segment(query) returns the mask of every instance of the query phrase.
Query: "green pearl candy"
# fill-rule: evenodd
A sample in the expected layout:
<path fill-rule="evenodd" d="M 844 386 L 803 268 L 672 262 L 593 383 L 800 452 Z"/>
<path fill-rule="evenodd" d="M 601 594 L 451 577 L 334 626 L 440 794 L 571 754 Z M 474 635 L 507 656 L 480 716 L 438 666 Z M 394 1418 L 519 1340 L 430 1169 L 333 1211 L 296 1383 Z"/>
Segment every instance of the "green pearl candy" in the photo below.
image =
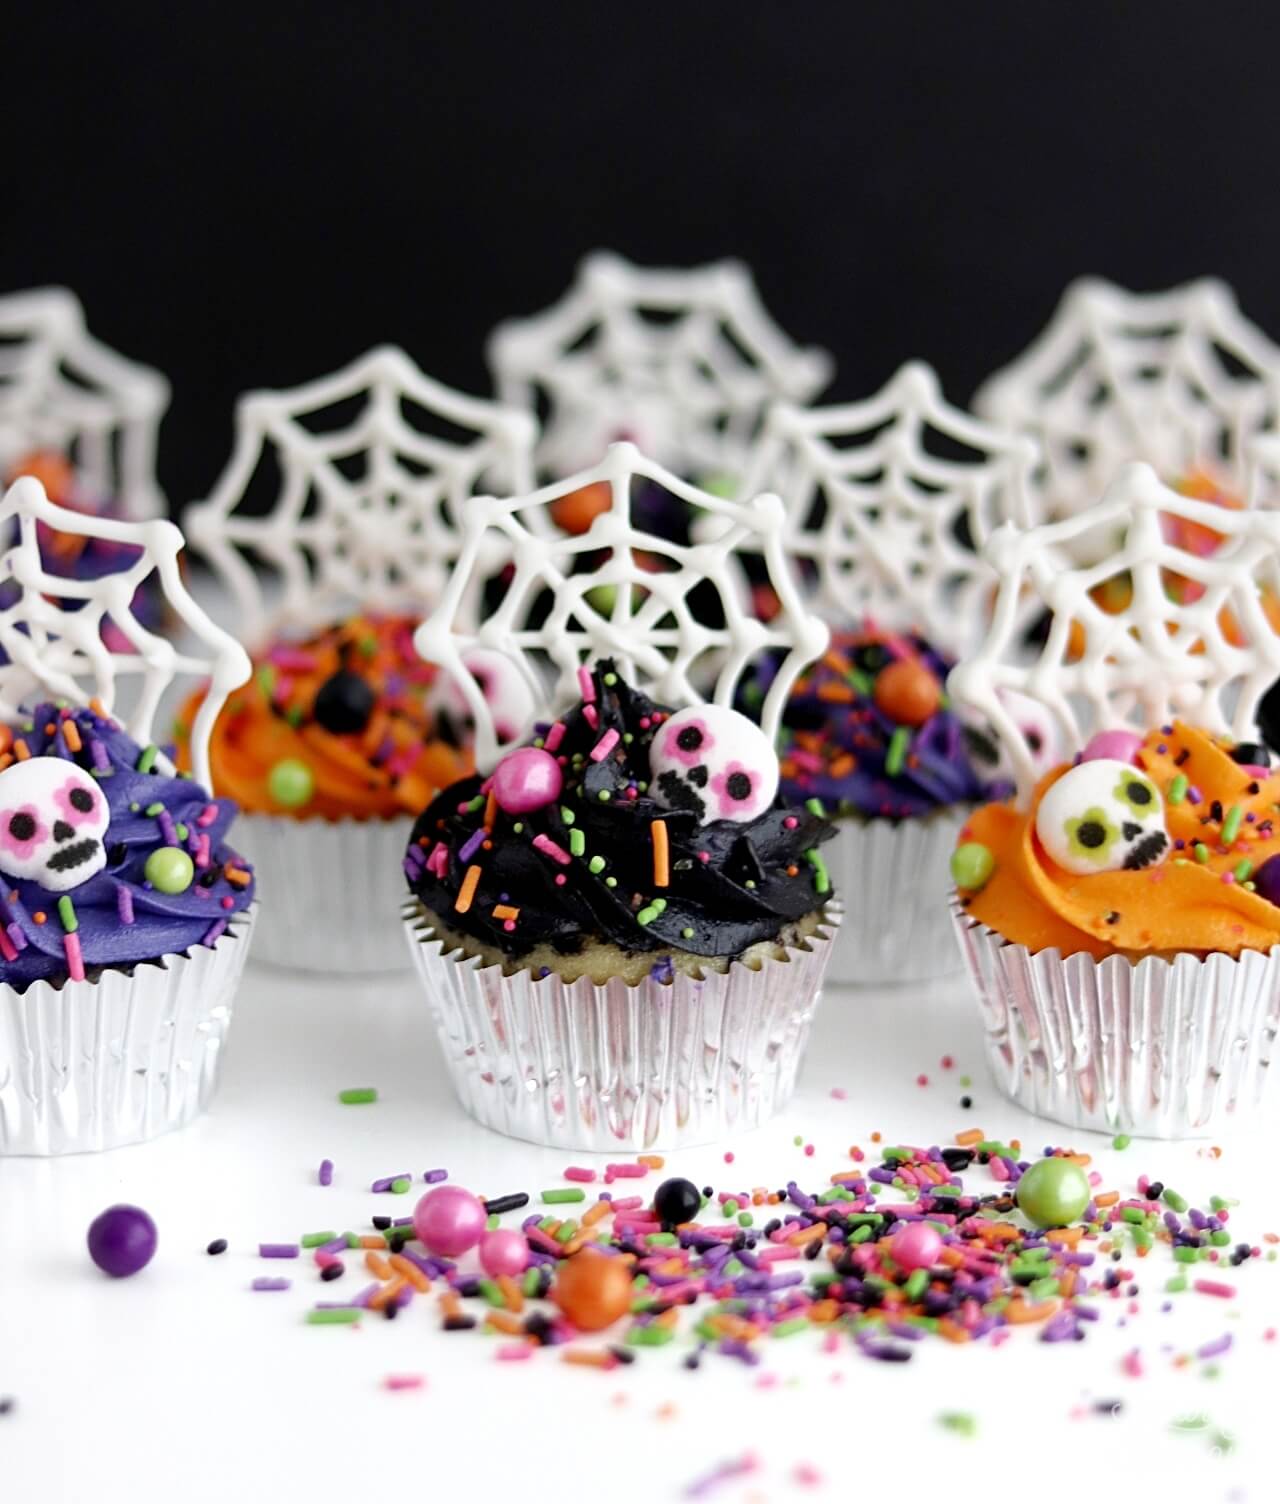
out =
<path fill-rule="evenodd" d="M 983 844 L 975 842 L 967 842 L 958 846 L 952 854 L 950 864 L 951 875 L 958 888 L 974 891 L 980 890 L 990 878 L 995 868 L 995 858 L 991 850 Z"/>
<path fill-rule="evenodd" d="M 315 781 L 311 768 L 299 759 L 289 758 L 276 763 L 268 773 L 268 790 L 273 801 L 287 808 L 297 808 L 308 803 L 314 793 Z"/>
<path fill-rule="evenodd" d="M 1091 1194 L 1088 1178 L 1081 1167 L 1063 1159 L 1047 1158 L 1036 1162 L 1023 1174 L 1016 1187 L 1016 1202 L 1028 1220 L 1041 1227 L 1066 1226 L 1080 1219 L 1088 1204 Z"/>
<path fill-rule="evenodd" d="M 155 890 L 169 894 L 176 894 L 186 891 L 191 885 L 194 875 L 194 864 L 191 856 L 180 847 L 162 846 L 148 856 L 144 870 L 145 877 Z"/>

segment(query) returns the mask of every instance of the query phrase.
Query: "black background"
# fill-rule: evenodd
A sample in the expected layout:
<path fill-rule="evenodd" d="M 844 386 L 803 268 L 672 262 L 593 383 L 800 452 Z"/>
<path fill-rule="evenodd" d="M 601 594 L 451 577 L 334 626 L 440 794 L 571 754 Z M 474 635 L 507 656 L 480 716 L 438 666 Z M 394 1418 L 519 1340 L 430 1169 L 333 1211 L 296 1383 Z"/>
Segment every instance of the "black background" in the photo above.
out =
<path fill-rule="evenodd" d="M 1087 271 L 1147 289 L 1212 272 L 1234 282 L 1246 312 L 1280 337 L 1277 177 L 1279 27 L 1263 5 L 616 5 L 266 4 L 252 9 L 188 0 L 162 7 L 15 0 L 0 23 L 0 291 L 56 282 L 77 290 L 100 337 L 169 374 L 175 398 L 161 435 L 161 477 L 176 505 L 206 492 L 229 452 L 233 399 L 246 387 L 293 384 L 336 368 L 378 340 L 401 342 L 429 373 L 467 390 L 487 391 L 481 340 L 500 317 L 538 310 L 562 293 L 582 252 L 603 245 L 647 263 L 690 264 L 732 253 L 754 265 L 769 309 L 793 337 L 836 353 L 835 397 L 868 395 L 908 356 L 932 360 L 950 397 L 966 400 L 984 374 L 1016 353 L 1047 319 L 1065 282 Z"/>

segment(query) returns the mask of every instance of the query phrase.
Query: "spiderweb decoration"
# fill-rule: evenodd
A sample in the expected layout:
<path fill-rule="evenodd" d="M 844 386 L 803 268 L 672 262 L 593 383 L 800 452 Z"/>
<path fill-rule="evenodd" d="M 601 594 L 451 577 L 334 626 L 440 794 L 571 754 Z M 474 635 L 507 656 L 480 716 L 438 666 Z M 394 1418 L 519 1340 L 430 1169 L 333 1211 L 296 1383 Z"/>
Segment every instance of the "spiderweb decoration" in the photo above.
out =
<path fill-rule="evenodd" d="M 89 334 L 82 305 L 70 291 L 53 287 L 0 297 L 0 477 L 36 450 L 52 450 L 68 458 L 75 469 L 79 488 L 96 508 L 113 502 L 125 517 L 144 519 L 164 514 L 165 502 L 155 477 L 155 452 L 159 422 L 169 402 L 169 385 L 159 373 L 118 355 Z"/>
<path fill-rule="evenodd" d="M 277 629 L 306 630 L 324 626 L 355 609 L 420 613 L 439 598 L 461 546 L 461 522 L 477 489 L 521 489 L 532 485 L 531 461 L 535 428 L 528 416 L 454 391 L 425 376 L 402 350 L 382 346 L 333 375 L 291 390 L 247 393 L 237 405 L 235 451 L 209 499 L 192 505 L 183 517 L 190 539 L 220 575 L 238 607 L 237 635 L 257 645 Z M 242 506 L 266 500 L 264 515 L 245 515 Z M 476 610 L 481 581 L 467 604 Z"/>
<path fill-rule="evenodd" d="M 611 441 L 629 439 L 665 467 L 692 478 L 739 478 L 768 404 L 778 398 L 809 402 L 830 379 L 831 361 L 824 351 L 797 348 L 767 315 L 748 268 L 731 260 L 688 270 L 641 269 L 612 254 L 599 252 L 583 260 L 575 283 L 560 302 L 537 316 L 500 325 L 490 338 L 489 359 L 501 399 L 545 419 L 536 457 L 540 474 L 563 476 L 598 462 Z"/>
<path fill-rule="evenodd" d="M 548 704 L 540 666 L 548 662 L 554 679 L 552 706 L 567 704 L 579 694 L 579 666 L 600 656 L 612 656 L 624 676 L 669 704 L 684 706 L 704 701 L 696 685 L 714 674 L 714 701 L 729 707 L 746 666 L 762 652 L 778 651 L 782 661 L 762 708 L 761 724 L 772 740 L 777 731 L 784 701 L 796 677 L 825 647 L 829 635 L 822 621 L 806 609 L 781 543 L 784 510 L 776 496 L 736 503 L 699 490 L 641 454 L 634 445 L 619 442 L 597 467 L 519 498 L 475 500 L 467 515 L 463 550 L 441 605 L 420 627 L 414 641 L 420 654 L 456 679 L 475 719 L 477 763 L 489 769 L 503 751 L 479 684 L 462 662 L 472 647 L 492 648 L 508 656 L 537 693 L 539 705 Z M 684 502 L 705 508 L 725 523 L 715 540 L 689 546 L 642 532 L 632 524 L 632 492 L 637 481 L 656 482 Z M 456 631 L 458 613 L 489 534 L 499 535 L 515 566 L 505 594 L 490 616 L 472 633 Z M 580 487 L 602 482 L 609 487 L 610 503 L 583 535 L 562 535 L 534 526 L 530 518 Z M 768 624 L 753 618 L 728 562 L 733 550 L 748 543 L 762 554 L 781 607 Z M 706 588 L 714 590 L 723 625 L 707 624 L 707 614 L 692 608 L 689 597 Z"/>
<path fill-rule="evenodd" d="M 1001 582 L 987 639 L 948 678 L 948 693 L 991 722 L 1013 762 L 1021 801 L 1028 801 L 1037 777 L 1032 753 L 999 692 L 1014 689 L 1041 701 L 1060 723 L 1069 753 L 1080 750 L 1092 732 L 1126 726 L 1147 731 L 1177 716 L 1241 740 L 1253 733 L 1257 702 L 1280 673 L 1280 638 L 1272 614 L 1280 597 L 1280 513 L 1255 509 L 1232 511 L 1180 495 L 1163 486 L 1150 466 L 1137 462 L 1123 466 L 1099 504 L 1070 518 L 1022 532 L 1007 524 L 992 536 L 985 551 Z M 1028 590 L 1050 611 L 1049 631 L 1038 657 L 1028 663 L 1018 650 L 1017 608 Z M 1210 556 L 1188 551 L 1167 540 L 1164 518 L 1169 515 L 1224 534 L 1223 544 Z M 1111 612 L 1099 604 L 1109 580 L 1128 575 L 1133 591 L 1125 609 Z M 1189 583 L 1176 600 L 1165 587 L 1170 574 Z"/>
<path fill-rule="evenodd" d="M 999 432 L 944 402 L 935 372 L 921 362 L 904 365 L 878 394 L 854 404 L 805 410 L 779 403 L 773 408 L 745 481 L 746 494 L 777 490 L 785 505 L 784 547 L 814 584 L 819 607 L 836 625 L 867 622 L 891 631 L 915 630 L 955 651 L 969 627 L 980 630 L 995 576 L 975 548 L 1003 520 L 1027 523 L 1028 487 L 1037 452 L 1032 440 Z M 701 521 L 697 536 L 706 537 L 714 522 Z"/>
<path fill-rule="evenodd" d="M 197 782 L 211 789 L 207 739 L 227 695 L 250 677 L 250 660 L 242 647 L 212 622 L 185 589 L 177 560 L 185 540 L 176 525 L 164 519 L 130 522 L 79 513 L 50 502 L 37 479 L 22 476 L 0 499 L 0 531 L 16 533 L 16 542 L 0 555 L 0 586 L 6 602 L 0 612 L 0 719 L 18 719 L 37 693 L 83 705 L 95 697 L 108 714 L 116 714 L 116 685 L 121 676 L 137 678 L 139 690 L 122 722 L 138 744 L 149 745 L 161 699 L 178 674 L 191 675 L 210 683 L 191 730 L 193 769 Z M 57 533 L 109 540 L 126 548 L 132 562 L 118 571 L 93 579 L 70 579 L 47 572 L 42 561 L 37 531 L 39 524 Z M 143 626 L 132 613 L 135 592 L 152 578 L 196 646 L 189 653 Z M 102 623 L 107 615 L 133 651 L 111 652 L 101 638 Z"/>
<path fill-rule="evenodd" d="M 989 379 L 974 398 L 975 411 L 1001 426 L 1033 434 L 1042 444 L 1046 464 L 1039 477 L 1051 516 L 1068 516 L 1097 500 L 1124 461 L 1145 460 L 1171 486 L 1202 474 L 1229 494 L 1242 498 L 1248 483 L 1248 444 L 1255 433 L 1275 427 L 1280 409 L 1280 349 L 1242 315 L 1229 287 L 1207 278 L 1158 294 L 1133 294 L 1105 281 L 1089 279 L 1069 287 L 1048 327 L 1018 359 Z"/>

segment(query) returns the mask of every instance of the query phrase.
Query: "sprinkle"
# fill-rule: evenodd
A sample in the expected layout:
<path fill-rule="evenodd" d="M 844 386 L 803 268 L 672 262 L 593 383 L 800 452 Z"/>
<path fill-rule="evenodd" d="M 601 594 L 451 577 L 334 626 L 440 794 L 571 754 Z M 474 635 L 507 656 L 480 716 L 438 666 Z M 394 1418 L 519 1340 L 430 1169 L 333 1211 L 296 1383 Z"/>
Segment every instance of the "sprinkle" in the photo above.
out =
<path fill-rule="evenodd" d="M 532 842 L 533 847 L 561 865 L 570 865 L 571 855 L 545 834 L 536 835 Z"/>
<path fill-rule="evenodd" d="M 608 728 L 600 737 L 591 750 L 589 755 L 591 760 L 598 763 L 604 760 L 608 756 L 619 741 L 619 732 L 614 728 Z"/>
<path fill-rule="evenodd" d="M 558 750 L 566 730 L 564 723 L 557 720 L 551 727 L 545 739 L 544 750 L 553 753 Z"/>
<path fill-rule="evenodd" d="M 1193 1282 L 1192 1288 L 1197 1292 L 1219 1298 L 1228 1299 L 1233 1298 L 1237 1293 L 1237 1288 L 1233 1285 L 1223 1282 L 1205 1279 L 1198 1279 Z"/>
<path fill-rule="evenodd" d="M 895 777 L 901 773 L 904 767 L 911 734 L 909 728 L 897 725 L 892 733 L 885 757 L 885 771 L 888 776 Z"/>
<path fill-rule="evenodd" d="M 544 1204 L 576 1203 L 584 1201 L 586 1192 L 576 1185 L 576 1187 L 554 1188 L 541 1192 L 541 1199 Z"/>
<path fill-rule="evenodd" d="M 587 665 L 580 665 L 577 671 L 577 676 L 582 700 L 587 703 L 595 702 L 596 697 L 596 686 L 592 675 Z"/>
<path fill-rule="evenodd" d="M 323 1159 L 320 1164 L 317 1175 L 318 1183 L 324 1187 L 330 1186 L 333 1180 L 334 1166 L 333 1161 L 329 1159 Z"/>
<path fill-rule="evenodd" d="M 364 1312 L 360 1307 L 343 1306 L 318 1307 L 308 1311 L 305 1318 L 306 1324 L 319 1325 L 327 1325 L 354 1324 L 362 1318 Z"/>
<path fill-rule="evenodd" d="M 252 1281 L 251 1289 L 256 1292 L 281 1292 L 290 1290 L 292 1281 L 286 1278 L 258 1277 Z"/>
<path fill-rule="evenodd" d="M 1229 847 L 1234 843 L 1238 835 L 1244 812 L 1241 806 L 1233 805 L 1227 812 L 1223 822 L 1221 831 L 1223 843 Z"/>
<path fill-rule="evenodd" d="M 259 1257 L 266 1259 L 294 1259 L 299 1257 L 300 1249 L 297 1243 L 259 1243 Z"/>
<path fill-rule="evenodd" d="M 96 773 L 103 774 L 108 774 L 114 771 L 104 743 L 99 738 L 91 738 L 89 745 L 90 756 Z"/>
<path fill-rule="evenodd" d="M 210 1242 L 206 1249 L 206 1253 L 211 1256 L 216 1256 L 226 1252 L 228 1245 L 228 1241 L 224 1238 L 217 1238 Z"/>
<path fill-rule="evenodd" d="M 656 903 L 652 903 L 640 909 L 635 916 L 636 922 L 644 928 L 650 925 L 663 913 L 663 908 Z"/>
<path fill-rule="evenodd" d="M 575 857 L 582 857 L 585 853 L 586 840 L 583 831 L 579 828 L 572 828 L 569 833 L 569 847 L 571 855 Z"/>
<path fill-rule="evenodd" d="M 74 720 L 68 717 L 62 721 L 60 728 L 67 748 L 73 753 L 77 753 L 82 750 L 82 742 L 77 725 Z"/>
<path fill-rule="evenodd" d="M 1209 852 L 1207 847 L 1204 843 L 1196 842 L 1193 848 L 1193 853 L 1197 862 L 1203 864 L 1207 863 L 1209 859 Z"/>
<path fill-rule="evenodd" d="M 1167 793 L 1167 804 L 1173 806 L 1181 803 L 1186 796 L 1188 787 L 1188 779 L 1184 774 L 1178 773 L 1171 781 Z"/>
<path fill-rule="evenodd" d="M 830 891 L 831 885 L 829 875 L 822 855 L 815 847 L 804 852 L 806 860 L 813 870 L 814 876 L 813 880 L 815 892 L 819 894 L 824 894 Z"/>
<path fill-rule="evenodd" d="M 70 935 L 78 930 L 78 920 L 73 903 L 69 895 L 63 894 L 57 901 L 59 917 L 64 928 Z"/>
<path fill-rule="evenodd" d="M 63 944 L 65 957 L 69 976 L 72 981 L 84 981 L 86 975 L 83 960 L 80 940 L 78 935 L 74 933 L 67 933 L 64 937 Z"/>
<path fill-rule="evenodd" d="M 506 904 L 496 904 L 492 911 L 494 917 L 500 920 L 514 922 L 519 919 L 520 909 Z"/>
<path fill-rule="evenodd" d="M 575 1166 L 569 1166 L 563 1173 L 564 1178 L 571 1181 L 586 1183 L 594 1182 L 597 1177 L 596 1171 L 593 1169 Z"/>
<path fill-rule="evenodd" d="M 136 765 L 136 771 L 145 774 L 152 772 L 160 749 L 155 744 L 150 744 L 142 750 Z"/>
<path fill-rule="evenodd" d="M 378 1100 L 377 1088 L 369 1087 L 342 1089 L 338 1095 L 338 1100 L 345 1105 L 358 1105 L 372 1103 Z"/>
<path fill-rule="evenodd" d="M 472 865 L 467 870 L 454 905 L 456 913 L 465 913 L 470 909 L 481 875 L 481 868 L 477 865 Z"/>
<path fill-rule="evenodd" d="M 196 824 L 202 828 L 208 827 L 216 821 L 218 813 L 218 808 L 216 804 L 211 803 L 204 806 L 196 817 Z"/>
<path fill-rule="evenodd" d="M 31 757 L 30 748 L 24 739 L 18 737 L 13 744 L 13 751 L 18 761 L 25 761 Z"/>
<path fill-rule="evenodd" d="M 650 825 L 653 853 L 653 877 L 655 887 L 667 887 L 669 883 L 669 843 L 666 823 L 662 820 L 653 820 Z"/>
<path fill-rule="evenodd" d="M 201 943 L 207 947 L 212 947 L 226 930 L 228 926 L 228 920 L 224 917 L 220 917 L 212 923 L 201 938 Z"/>
<path fill-rule="evenodd" d="M 383 1382 L 383 1387 L 389 1391 L 394 1392 L 417 1390 L 425 1386 L 425 1379 L 420 1375 L 388 1375 Z"/>

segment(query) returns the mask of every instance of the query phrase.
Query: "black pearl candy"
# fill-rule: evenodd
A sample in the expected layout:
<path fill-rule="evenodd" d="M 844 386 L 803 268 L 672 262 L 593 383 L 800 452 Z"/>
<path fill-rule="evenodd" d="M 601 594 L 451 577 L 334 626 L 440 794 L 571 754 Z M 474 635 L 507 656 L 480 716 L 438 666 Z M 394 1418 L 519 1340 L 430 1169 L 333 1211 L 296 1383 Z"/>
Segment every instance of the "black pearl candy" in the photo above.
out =
<path fill-rule="evenodd" d="M 375 703 L 374 689 L 356 673 L 343 669 L 336 672 L 322 684 L 316 694 L 313 706 L 313 718 L 324 730 L 336 734 L 349 734 L 363 731 L 371 718 Z"/>
<path fill-rule="evenodd" d="M 654 1196 L 654 1207 L 663 1223 L 677 1225 L 691 1221 L 696 1216 L 702 1205 L 702 1198 L 696 1186 L 689 1180 L 676 1177 L 664 1181 L 658 1188 Z"/>

